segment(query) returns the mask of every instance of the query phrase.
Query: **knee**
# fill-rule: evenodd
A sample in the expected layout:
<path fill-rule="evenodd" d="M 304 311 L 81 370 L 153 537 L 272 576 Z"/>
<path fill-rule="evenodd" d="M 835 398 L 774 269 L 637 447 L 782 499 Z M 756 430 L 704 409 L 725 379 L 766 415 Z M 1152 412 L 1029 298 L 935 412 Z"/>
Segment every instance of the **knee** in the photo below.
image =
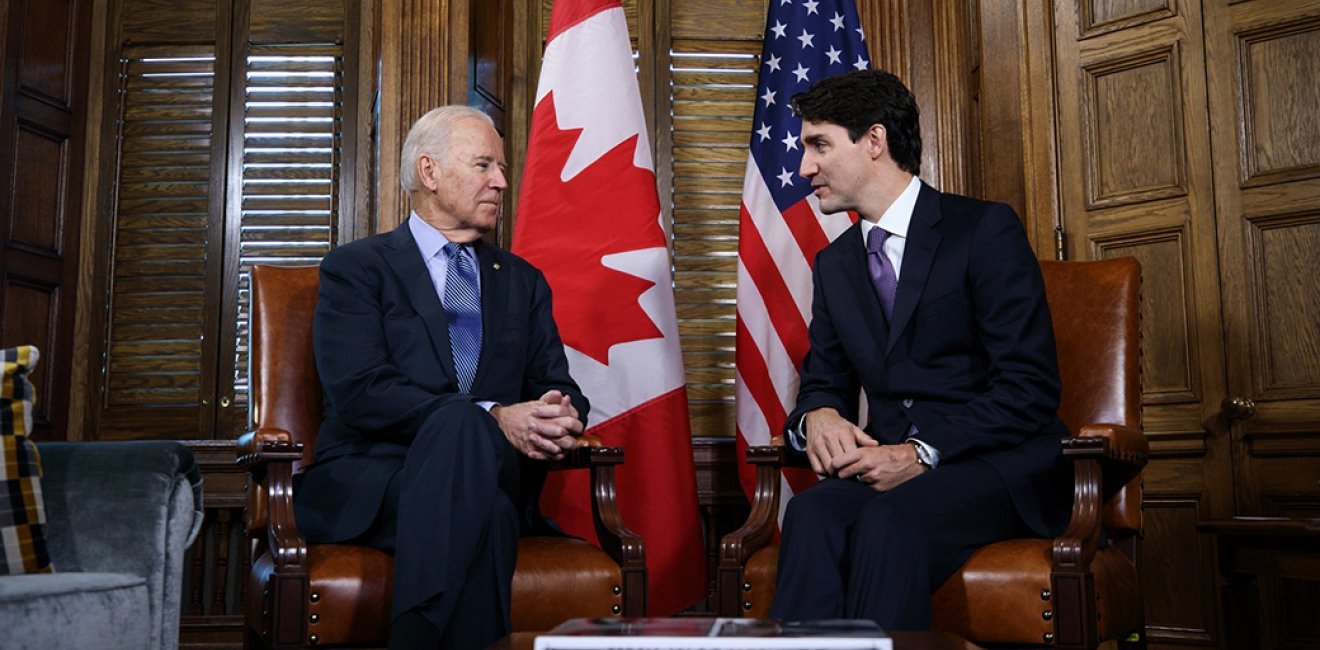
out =
<path fill-rule="evenodd" d="M 796 495 L 789 501 L 784 513 L 782 531 L 785 536 L 818 540 L 828 538 L 835 538 L 850 525 L 854 513 L 848 508 L 842 507 L 827 491 L 812 489 Z"/>
<path fill-rule="evenodd" d="M 862 509 L 852 530 L 852 541 L 874 549 L 881 545 L 889 552 L 915 553 L 922 550 L 925 546 L 926 529 L 924 513 L 911 508 L 901 499 L 877 498 Z"/>
<path fill-rule="evenodd" d="M 493 441 L 503 442 L 502 434 L 492 440 L 491 432 L 498 433 L 498 425 L 495 420 L 485 409 L 474 403 L 465 401 L 446 404 L 435 409 L 424 421 L 417 434 L 414 444 L 431 441 L 438 442 L 449 448 L 460 447 L 473 444 L 489 444 Z"/>

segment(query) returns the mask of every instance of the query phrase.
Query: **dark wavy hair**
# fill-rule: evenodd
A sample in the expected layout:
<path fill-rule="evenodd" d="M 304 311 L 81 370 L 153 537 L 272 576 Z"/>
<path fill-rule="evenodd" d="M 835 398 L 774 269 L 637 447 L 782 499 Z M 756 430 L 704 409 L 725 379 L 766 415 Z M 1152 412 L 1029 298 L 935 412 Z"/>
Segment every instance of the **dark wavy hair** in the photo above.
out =
<path fill-rule="evenodd" d="M 922 143 L 920 133 L 919 110 L 912 92 L 894 74 L 881 70 L 861 70 L 820 80 L 807 91 L 796 95 L 791 100 L 792 109 L 804 120 L 814 122 L 828 122 L 844 127 L 854 143 L 874 124 L 881 124 L 886 130 L 888 147 L 892 157 L 900 168 L 915 175 L 920 173 Z"/>

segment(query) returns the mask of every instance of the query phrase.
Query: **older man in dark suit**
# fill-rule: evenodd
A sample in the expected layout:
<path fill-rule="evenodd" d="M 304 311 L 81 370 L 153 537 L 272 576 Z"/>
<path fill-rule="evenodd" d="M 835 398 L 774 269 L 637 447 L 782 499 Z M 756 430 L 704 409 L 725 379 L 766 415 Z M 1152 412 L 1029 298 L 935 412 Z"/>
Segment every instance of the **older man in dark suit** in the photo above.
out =
<path fill-rule="evenodd" d="M 542 274 L 520 258 L 484 243 L 479 237 L 495 226 L 506 181 L 502 143 L 488 116 L 468 107 L 441 107 L 422 117 L 412 128 L 403 147 L 401 177 L 414 211 L 400 228 L 334 249 L 321 264 L 314 347 L 327 407 L 313 462 L 303 477 L 295 503 L 298 526 L 311 542 L 358 542 L 395 554 L 395 571 L 390 648 L 482 648 L 509 631 L 510 589 L 519 535 L 546 526 L 536 505 L 547 459 L 560 458 L 583 429 L 588 405 L 570 375 L 552 314 L 550 290 Z"/>
<path fill-rule="evenodd" d="M 1051 321 L 1039 268 L 1019 220 L 1010 207 L 939 192 L 919 180 L 921 149 L 918 110 L 912 94 L 894 75 L 880 71 L 863 71 L 824 80 L 792 100 L 803 121 L 801 175 L 811 181 L 823 212 L 855 210 L 862 219 L 819 253 L 815 264 L 810 349 L 802 365 L 798 402 L 785 427 L 790 446 L 807 457 L 816 472 L 827 478 L 792 499 L 784 520 L 778 581 L 772 615 L 796 619 L 849 617 L 874 619 L 886 629 L 928 629 L 931 623 L 930 595 L 981 545 L 1021 535 L 1053 536 L 1063 528 L 1071 494 L 1059 444 L 1066 431 L 1056 414 L 1060 389 Z M 864 394 L 869 422 L 859 423 L 858 392 Z"/>

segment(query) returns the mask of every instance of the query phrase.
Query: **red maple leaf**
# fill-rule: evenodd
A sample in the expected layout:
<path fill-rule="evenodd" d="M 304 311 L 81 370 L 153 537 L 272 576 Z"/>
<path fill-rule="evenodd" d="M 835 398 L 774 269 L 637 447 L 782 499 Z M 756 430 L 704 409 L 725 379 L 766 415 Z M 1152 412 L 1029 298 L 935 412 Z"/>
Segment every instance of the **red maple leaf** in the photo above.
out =
<path fill-rule="evenodd" d="M 617 344 L 664 336 L 637 301 L 654 282 L 604 266 L 603 256 L 667 245 L 658 220 L 659 208 L 654 172 L 633 164 L 638 135 L 627 138 L 565 183 L 559 176 L 583 129 L 559 130 L 552 92 L 539 103 L 534 111 L 519 209 L 514 230 L 514 251 L 541 269 L 554 292 L 554 314 L 563 343 L 606 365 L 610 348 Z"/>

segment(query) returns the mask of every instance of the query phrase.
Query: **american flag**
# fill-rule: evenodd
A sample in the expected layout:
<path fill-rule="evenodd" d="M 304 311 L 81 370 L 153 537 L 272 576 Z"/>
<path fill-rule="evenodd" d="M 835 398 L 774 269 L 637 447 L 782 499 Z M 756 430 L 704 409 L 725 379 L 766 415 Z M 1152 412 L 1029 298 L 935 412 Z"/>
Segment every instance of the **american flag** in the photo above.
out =
<path fill-rule="evenodd" d="M 765 445 L 779 433 L 797 397 L 799 366 L 809 346 L 807 329 L 811 306 L 811 269 L 816 253 L 855 221 L 849 213 L 822 214 L 809 182 L 797 174 L 802 155 L 801 120 L 793 114 L 788 100 L 822 78 L 870 67 L 860 22 L 852 0 L 771 0 L 762 54 L 753 127 L 741 205 L 737 286 L 736 374 L 737 441 L 740 458 L 747 446 Z M 816 479 L 807 471 L 785 471 L 781 514 L 791 495 L 813 484 Z M 754 483 L 753 469 L 740 462 L 740 479 L 750 500 Z"/>

